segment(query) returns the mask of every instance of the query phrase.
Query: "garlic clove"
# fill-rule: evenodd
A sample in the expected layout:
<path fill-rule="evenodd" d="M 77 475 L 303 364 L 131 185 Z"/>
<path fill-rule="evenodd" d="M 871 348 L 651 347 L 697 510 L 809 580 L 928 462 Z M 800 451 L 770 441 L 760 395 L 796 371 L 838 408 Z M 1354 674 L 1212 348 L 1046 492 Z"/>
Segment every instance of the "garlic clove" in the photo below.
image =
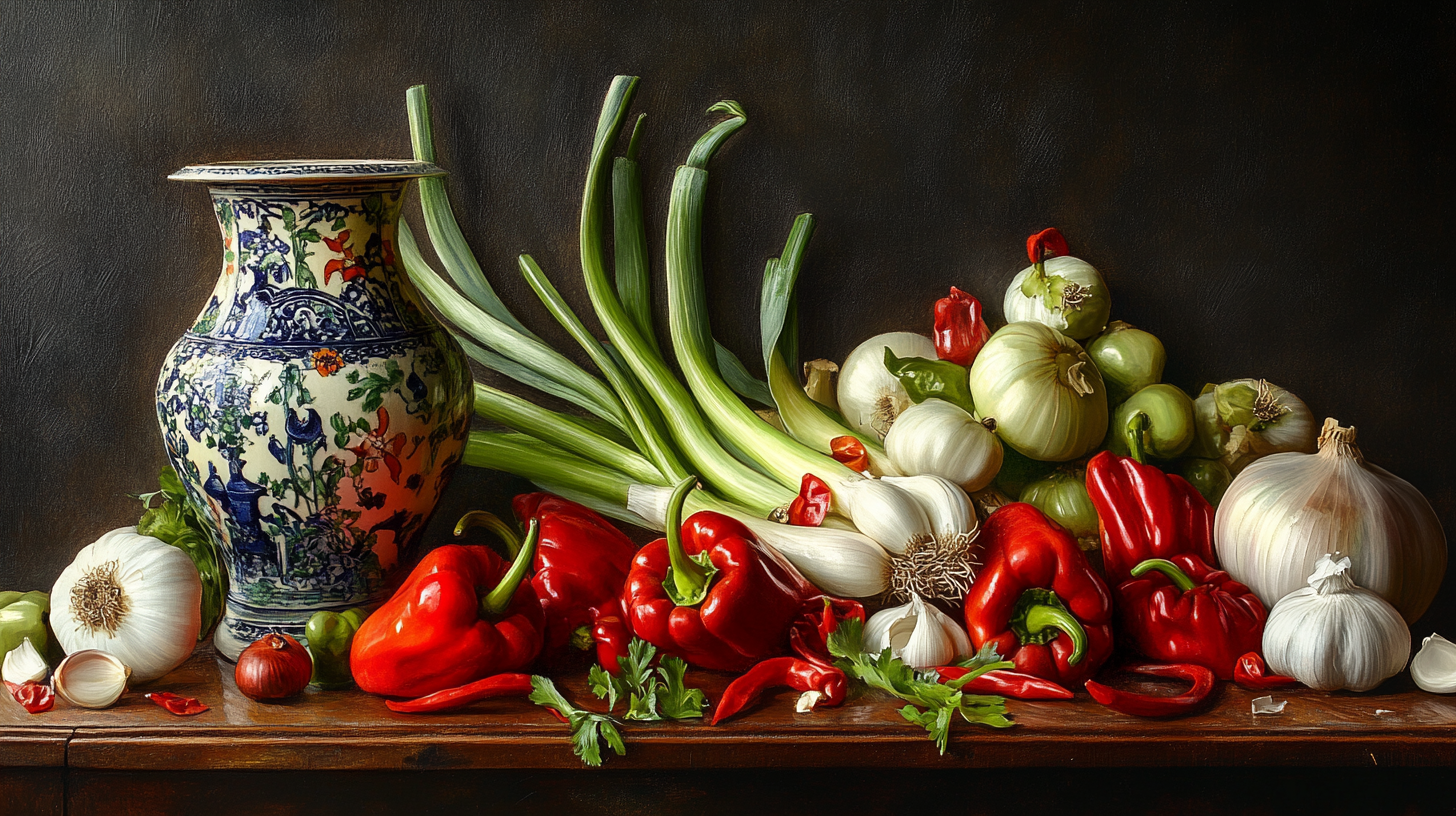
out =
<path fill-rule="evenodd" d="M 919 595 L 911 593 L 909 602 L 903 605 L 882 610 L 870 618 L 865 627 L 864 640 L 866 652 L 877 653 L 889 648 L 893 656 L 915 669 L 926 669 L 947 664 L 972 652 L 968 636 L 955 620 L 930 604 L 925 603 Z"/>
<path fill-rule="evenodd" d="M 930 520 L 920 503 L 912 494 L 881 479 L 866 478 L 843 481 L 834 488 L 836 504 L 840 504 L 858 529 L 893 554 L 903 553 L 912 542 L 932 539 L 934 535 Z"/>
<path fill-rule="evenodd" d="M 979 521 L 968 495 L 959 485 L 943 477 L 926 474 L 917 476 L 897 477 L 883 477 L 881 481 L 891 484 L 911 494 L 926 513 L 935 536 L 972 535 L 978 531 Z"/>
<path fill-rule="evenodd" d="M 43 680 L 48 670 L 48 665 L 29 638 L 25 637 L 22 643 L 5 655 L 0 671 L 0 677 L 4 682 L 22 685 L 27 682 Z"/>
<path fill-rule="evenodd" d="M 803 714 L 812 712 L 820 701 L 825 697 L 824 693 L 817 690 L 810 690 L 801 694 L 797 700 L 795 706 L 796 713 Z"/>
<path fill-rule="evenodd" d="M 1456 692 L 1456 644 L 1434 633 L 1423 640 L 1422 647 L 1410 663 L 1410 672 L 1417 686 L 1423 690 L 1433 693 L 1445 694 Z"/>
<path fill-rule="evenodd" d="M 64 699 L 76 706 L 93 709 L 102 709 L 113 705 L 125 690 L 131 671 L 121 660 L 105 652 L 93 649 L 75 652 L 64 659 L 55 671 L 55 691 Z"/>

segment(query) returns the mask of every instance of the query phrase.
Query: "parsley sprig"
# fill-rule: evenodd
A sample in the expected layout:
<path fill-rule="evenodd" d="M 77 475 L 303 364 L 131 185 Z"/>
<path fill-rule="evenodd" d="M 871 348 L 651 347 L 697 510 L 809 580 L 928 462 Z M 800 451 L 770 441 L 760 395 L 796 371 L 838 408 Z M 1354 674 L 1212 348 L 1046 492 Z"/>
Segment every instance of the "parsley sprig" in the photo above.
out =
<path fill-rule="evenodd" d="M 842 620 L 828 640 L 828 648 L 842 670 L 869 686 L 888 693 L 909 703 L 899 711 L 905 719 L 924 728 L 943 755 L 947 749 L 950 727 L 957 712 L 966 722 L 1002 728 L 1015 724 L 1007 717 L 1003 698 L 999 696 L 967 694 L 961 690 L 965 684 L 989 671 L 1014 667 L 1011 662 L 1001 661 L 993 646 L 988 644 L 974 657 L 961 663 L 972 670 L 957 680 L 942 685 L 935 671 L 918 672 L 893 656 L 888 647 L 877 655 L 863 653 L 863 624 L 859 619 Z"/>
<path fill-rule="evenodd" d="M 566 718 L 570 726 L 574 753 L 588 766 L 600 766 L 602 762 L 600 740 L 604 739 L 610 748 L 619 756 L 626 756 L 626 747 L 612 717 L 576 708 L 560 692 L 549 678 L 533 674 L 532 679 L 532 691 L 528 698 L 533 703 L 553 709 Z"/>
<path fill-rule="evenodd" d="M 596 696 L 607 701 L 609 711 L 614 711 L 618 701 L 624 699 L 628 702 L 624 719 L 642 721 L 678 720 L 703 717 L 707 704 L 706 695 L 699 689 L 685 687 L 687 664 L 676 656 L 664 656 L 654 672 L 652 665 L 657 649 L 644 640 L 634 638 L 629 645 L 627 655 L 618 657 L 620 675 L 614 677 L 597 664 L 589 672 L 590 688 Z"/>

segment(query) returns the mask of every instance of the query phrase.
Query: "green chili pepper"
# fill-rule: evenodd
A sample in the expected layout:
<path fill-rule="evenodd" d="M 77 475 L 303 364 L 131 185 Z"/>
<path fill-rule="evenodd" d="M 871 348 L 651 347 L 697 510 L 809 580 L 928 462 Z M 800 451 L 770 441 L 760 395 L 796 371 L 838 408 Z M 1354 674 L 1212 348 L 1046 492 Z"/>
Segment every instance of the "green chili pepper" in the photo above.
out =
<path fill-rule="evenodd" d="M 308 649 L 313 661 L 312 685 L 328 690 L 346 688 L 354 684 L 350 667 L 350 649 L 354 635 L 369 613 L 361 608 L 353 608 L 340 612 L 321 611 L 314 614 L 307 623 L 305 633 Z"/>
<path fill-rule="evenodd" d="M 51 611 L 48 593 L 36 591 L 27 592 L 5 591 L 0 593 L 0 658 L 22 644 L 24 638 L 29 638 L 36 649 L 43 655 L 47 655 L 48 643 L 45 616 Z"/>
<path fill-rule="evenodd" d="M 898 358 L 889 347 L 885 347 L 884 362 L 886 369 L 900 380 L 911 400 L 917 404 L 931 398 L 937 398 L 958 406 L 970 413 L 974 413 L 974 403 L 970 392 L 967 367 L 945 360 L 932 360 L 916 357 Z"/>

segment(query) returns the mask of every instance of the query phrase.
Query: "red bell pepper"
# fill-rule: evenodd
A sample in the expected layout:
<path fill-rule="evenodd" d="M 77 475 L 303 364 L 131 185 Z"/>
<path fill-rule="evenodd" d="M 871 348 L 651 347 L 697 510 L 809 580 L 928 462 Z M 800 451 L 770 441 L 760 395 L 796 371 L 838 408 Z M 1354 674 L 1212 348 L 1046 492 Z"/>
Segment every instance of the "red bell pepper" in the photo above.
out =
<path fill-rule="evenodd" d="M 1157 468 L 1139 461 L 1141 454 L 1135 435 L 1132 457 L 1122 457 L 1107 451 L 1099 453 L 1090 460 L 1086 468 L 1088 494 L 1098 514 L 1104 571 L 1110 584 L 1117 586 L 1128 580 L 1133 567 L 1149 559 L 1167 559 L 1184 553 L 1195 555 L 1212 568 L 1218 566 L 1212 544 L 1213 508 L 1195 488 L 1180 476 L 1166 474 Z"/>
<path fill-rule="evenodd" d="M 1232 580 L 1226 572 L 1210 568 L 1196 555 L 1183 554 L 1167 559 L 1149 559 L 1131 569 L 1132 578 L 1117 587 L 1117 603 L 1122 633 L 1140 653 L 1161 662 L 1198 664 L 1212 670 L 1219 679 L 1232 680 L 1239 657 L 1261 647 L 1266 612 L 1260 600 L 1244 585 Z"/>
<path fill-rule="evenodd" d="M 602 615 L 621 615 L 620 596 L 637 547 L 628 537 L 607 520 L 588 508 L 550 494 L 538 492 L 516 496 L 512 503 L 514 514 L 523 526 L 533 519 L 539 524 L 540 535 L 531 582 L 541 602 L 546 619 L 545 648 L 553 651 L 565 648 L 579 629 L 588 634 Z"/>
<path fill-rule="evenodd" d="M 1187 691 L 1171 696 L 1143 694 L 1115 689 L 1090 680 L 1085 683 L 1085 688 L 1098 703 L 1120 713 L 1142 717 L 1167 717 L 1184 715 L 1197 710 L 1205 703 L 1215 687 L 1215 679 L 1212 671 L 1205 667 L 1191 664 L 1174 664 L 1170 665 L 1144 663 L 1125 666 L 1123 670 L 1132 673 L 1188 680 L 1193 684 Z"/>
<path fill-rule="evenodd" d="M 358 688 L 375 694 L 409 697 L 423 696 L 485 677 L 526 667 L 540 652 L 545 624 L 541 604 L 532 585 L 525 580 L 539 539 L 539 526 L 532 521 L 522 550 L 510 564 L 487 547 L 475 545 L 444 545 L 427 554 L 394 595 L 359 627 L 351 645 L 350 664 Z"/>
<path fill-rule="evenodd" d="M 980 539 L 984 544 L 984 564 L 965 602 L 967 628 L 973 645 L 978 649 L 991 641 L 1003 659 L 1013 661 L 1015 670 L 1073 688 L 1092 676 L 1112 652 L 1112 605 L 1108 590 L 1086 559 L 1074 538 L 1028 503 L 1012 503 L 993 512 L 983 526 Z"/>
<path fill-rule="evenodd" d="M 938 358 L 969 367 L 992 334 L 982 315 L 982 308 L 979 300 L 955 287 L 951 287 L 949 296 L 936 301 L 934 308 L 934 338 Z"/>
<path fill-rule="evenodd" d="M 744 525 L 728 516 L 710 512 L 698 512 L 679 525 L 683 504 L 696 479 L 688 478 L 675 488 L 666 515 L 666 537 L 649 543 L 638 552 L 628 576 L 623 601 L 635 635 L 699 668 L 742 672 L 764 659 L 785 653 L 790 629 L 806 601 L 820 593 L 781 557 L 758 542 Z"/>

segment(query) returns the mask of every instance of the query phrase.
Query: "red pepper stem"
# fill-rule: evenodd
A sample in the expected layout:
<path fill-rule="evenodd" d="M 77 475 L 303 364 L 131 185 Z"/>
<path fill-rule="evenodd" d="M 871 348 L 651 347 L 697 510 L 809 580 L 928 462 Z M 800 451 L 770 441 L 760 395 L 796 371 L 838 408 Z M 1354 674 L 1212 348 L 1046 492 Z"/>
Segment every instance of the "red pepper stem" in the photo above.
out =
<path fill-rule="evenodd" d="M 1072 614 L 1063 607 L 1046 604 L 1035 604 L 1027 608 L 1025 618 L 1025 626 L 1028 631 L 1034 634 L 1048 628 L 1055 628 L 1067 635 L 1073 644 L 1073 652 L 1066 662 L 1069 666 L 1077 664 L 1083 658 L 1087 645 L 1087 638 L 1085 630 Z"/>
<path fill-rule="evenodd" d="M 496 617 L 504 613 L 509 607 L 518 588 L 532 567 L 539 537 L 539 527 L 537 519 L 531 518 L 525 541 L 500 583 L 483 598 L 480 603 L 482 615 L 486 617 Z"/>
<path fill-rule="evenodd" d="M 471 511 L 462 516 L 457 523 L 454 534 L 457 538 L 463 536 L 471 528 L 482 527 L 494 533 L 506 546 L 508 557 L 513 560 L 520 551 L 522 546 L 520 535 L 515 528 L 492 513 L 485 511 Z"/>
<path fill-rule="evenodd" d="M 1146 413 L 1138 412 L 1129 419 L 1127 426 L 1128 437 L 1127 441 L 1131 458 L 1139 464 L 1145 464 L 1147 455 L 1145 441 L 1145 434 L 1150 426 L 1150 419 Z"/>
<path fill-rule="evenodd" d="M 675 486 L 668 505 L 665 519 L 666 537 L 671 565 L 672 579 L 677 596 L 678 605 L 692 605 L 700 601 L 706 594 L 709 574 L 703 567 L 688 557 L 683 547 L 681 535 L 682 511 L 687 497 L 698 481 L 696 476 L 689 476 Z"/>
<path fill-rule="evenodd" d="M 1130 570 L 1130 576 L 1135 577 L 1140 577 L 1150 571 L 1156 571 L 1165 575 L 1181 591 L 1186 591 L 1194 589 L 1196 585 L 1192 578 L 1170 560 L 1154 558 L 1142 561 Z"/>

